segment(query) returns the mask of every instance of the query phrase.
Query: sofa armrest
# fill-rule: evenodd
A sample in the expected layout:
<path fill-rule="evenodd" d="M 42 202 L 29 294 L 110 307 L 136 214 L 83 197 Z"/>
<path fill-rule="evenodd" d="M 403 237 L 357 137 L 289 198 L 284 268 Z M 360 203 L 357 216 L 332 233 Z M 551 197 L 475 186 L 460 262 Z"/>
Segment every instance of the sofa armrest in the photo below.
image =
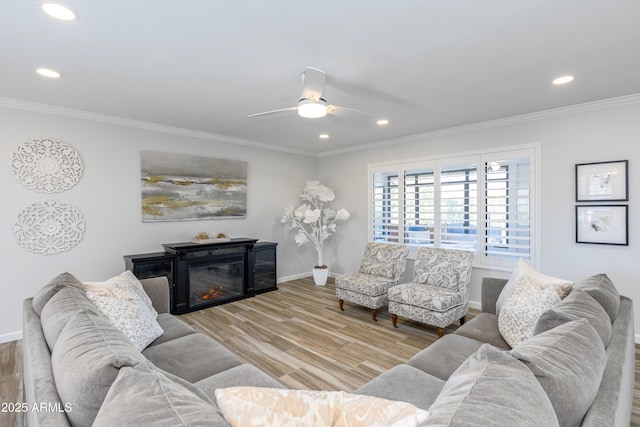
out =
<path fill-rule="evenodd" d="M 145 291 L 151 300 L 154 308 L 159 313 L 170 313 L 170 300 L 169 283 L 167 277 L 161 276 L 163 277 L 158 277 L 141 279 L 140 281 Z"/>
<path fill-rule="evenodd" d="M 496 314 L 496 303 L 502 290 L 508 281 L 507 279 L 485 277 L 482 279 L 481 294 L 481 311 L 487 313 Z"/>

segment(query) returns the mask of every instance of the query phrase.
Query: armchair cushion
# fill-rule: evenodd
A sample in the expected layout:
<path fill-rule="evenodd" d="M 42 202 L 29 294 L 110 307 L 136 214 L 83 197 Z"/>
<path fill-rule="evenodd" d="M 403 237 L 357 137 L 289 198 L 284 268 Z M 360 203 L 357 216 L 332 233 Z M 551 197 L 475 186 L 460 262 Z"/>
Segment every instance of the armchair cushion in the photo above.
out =
<path fill-rule="evenodd" d="M 470 277 L 473 258 L 473 253 L 469 251 L 444 249 L 440 248 L 429 248 L 425 247 L 420 249 L 416 258 L 414 266 L 414 275 L 413 282 L 422 283 L 449 289 L 453 291 L 466 293 Z"/>
<path fill-rule="evenodd" d="M 404 273 L 404 265 L 409 250 L 403 245 L 394 245 L 379 243 L 368 243 L 358 272 L 370 275 L 379 276 L 391 279 L 396 279 Z"/>
<path fill-rule="evenodd" d="M 375 296 L 383 294 L 395 283 L 393 279 L 391 279 L 370 274 L 360 273 L 339 276 L 336 280 L 336 288 L 346 289 L 370 296 Z"/>
<path fill-rule="evenodd" d="M 389 301 L 410 305 L 438 312 L 445 312 L 455 307 L 463 305 L 465 301 L 464 295 L 449 289 L 420 283 L 406 283 L 390 288 L 388 294 Z"/>

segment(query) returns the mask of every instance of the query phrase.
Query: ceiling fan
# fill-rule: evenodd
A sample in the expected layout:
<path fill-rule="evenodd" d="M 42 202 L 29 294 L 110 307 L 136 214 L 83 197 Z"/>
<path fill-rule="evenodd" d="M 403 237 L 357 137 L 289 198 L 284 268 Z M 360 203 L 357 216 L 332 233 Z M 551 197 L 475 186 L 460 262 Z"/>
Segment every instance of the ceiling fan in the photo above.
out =
<path fill-rule="evenodd" d="M 330 105 L 323 97 L 326 75 L 324 71 L 313 67 L 306 67 L 305 71 L 301 73 L 301 78 L 303 86 L 303 90 L 297 106 L 248 115 L 248 117 L 255 117 L 290 111 L 297 111 L 298 115 L 305 118 L 320 118 L 329 114 L 339 116 L 351 116 L 355 113 L 364 116 L 373 117 L 369 114 L 352 108 Z"/>

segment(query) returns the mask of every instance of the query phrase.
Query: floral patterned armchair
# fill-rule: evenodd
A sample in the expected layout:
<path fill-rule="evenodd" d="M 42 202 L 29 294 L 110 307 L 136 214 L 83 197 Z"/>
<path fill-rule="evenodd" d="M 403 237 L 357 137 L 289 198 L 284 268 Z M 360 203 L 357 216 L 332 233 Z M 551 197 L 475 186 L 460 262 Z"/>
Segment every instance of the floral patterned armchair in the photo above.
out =
<path fill-rule="evenodd" d="M 389 289 L 388 296 L 389 311 L 392 315 L 393 326 L 397 327 L 397 320 L 398 316 L 437 327 L 439 337 L 444 336 L 444 328 L 459 319 L 463 325 L 468 309 L 470 279 L 474 255 L 471 251 L 425 247 L 418 250 L 414 266 L 414 274 L 413 281 L 409 283 L 404 283 Z"/>
<path fill-rule="evenodd" d="M 336 295 L 339 300 L 340 309 L 344 310 L 343 305 L 345 301 L 372 309 L 372 318 L 376 322 L 377 309 L 387 305 L 387 292 L 390 287 L 398 285 L 403 278 L 409 249 L 403 245 L 370 242 L 366 246 L 358 273 L 342 275 L 336 278 Z"/>

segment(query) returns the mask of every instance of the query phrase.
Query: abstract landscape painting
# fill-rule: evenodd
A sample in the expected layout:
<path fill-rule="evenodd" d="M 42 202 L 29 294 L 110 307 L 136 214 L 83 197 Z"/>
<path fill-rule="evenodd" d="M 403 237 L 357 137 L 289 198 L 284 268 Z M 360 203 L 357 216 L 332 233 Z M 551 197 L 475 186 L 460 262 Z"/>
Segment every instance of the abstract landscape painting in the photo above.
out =
<path fill-rule="evenodd" d="M 144 222 L 221 219 L 230 218 L 245 218 L 247 213 L 247 163 L 243 161 L 228 160 L 159 152 L 141 151 L 141 173 L 142 217 Z"/>

